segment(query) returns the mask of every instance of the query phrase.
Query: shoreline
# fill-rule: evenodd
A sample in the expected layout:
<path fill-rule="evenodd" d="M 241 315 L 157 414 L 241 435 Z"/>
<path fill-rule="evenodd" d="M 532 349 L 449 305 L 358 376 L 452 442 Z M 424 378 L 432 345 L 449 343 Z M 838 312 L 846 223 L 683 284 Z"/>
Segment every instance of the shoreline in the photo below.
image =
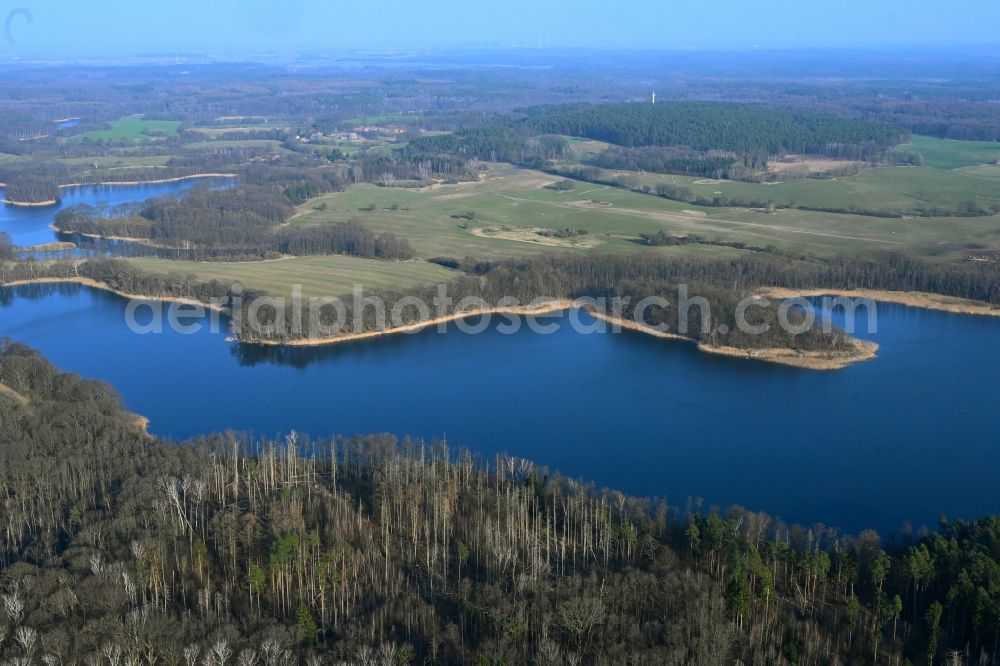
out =
<path fill-rule="evenodd" d="M 727 346 L 715 346 L 705 343 L 698 343 L 698 350 L 704 353 L 756 361 L 764 361 L 799 368 L 820 371 L 829 371 L 843 369 L 851 365 L 876 358 L 879 345 L 872 342 L 849 337 L 854 351 L 842 351 L 832 352 L 815 350 L 811 351 L 798 351 L 787 348 L 765 348 L 753 350 Z"/>
<path fill-rule="evenodd" d="M 130 237 L 111 235 L 105 235 L 81 232 L 73 230 L 65 230 L 58 227 L 54 223 L 49 225 L 49 228 L 58 234 L 69 235 L 76 235 L 85 238 L 101 241 L 105 241 L 128 242 L 133 243 L 154 249 L 165 250 L 175 250 L 182 249 L 156 243 L 153 239 L 148 238 Z"/>
<path fill-rule="evenodd" d="M 684 342 L 695 345 L 699 352 L 772 363 L 810 370 L 839 370 L 854 364 L 875 358 L 879 346 L 871 342 L 850 338 L 854 350 L 846 352 L 800 351 L 789 348 L 746 349 L 734 347 L 714 347 L 683 335 L 658 330 L 633 321 L 581 307 L 596 319 L 606 322 L 619 329 L 632 331 L 657 338 Z M 524 316 L 534 316 L 561 312 L 579 307 L 576 302 L 564 299 L 552 301 L 534 308 L 524 307 L 491 308 L 471 310 L 393 328 L 309 339 L 245 341 L 234 337 L 229 340 L 243 344 L 267 347 L 314 347 L 340 344 L 400 334 L 416 333 L 430 327 L 477 316 L 506 314 Z"/>
<path fill-rule="evenodd" d="M 71 242 L 56 241 L 54 242 L 30 246 L 21 246 L 16 249 L 20 252 L 48 253 L 68 251 L 77 249 L 76 244 Z"/>
<path fill-rule="evenodd" d="M 756 290 L 755 294 L 766 297 L 781 299 L 800 297 L 808 298 L 822 296 L 830 296 L 848 298 L 866 298 L 879 302 L 891 303 L 912 307 L 958 314 L 965 314 L 981 316 L 1000 316 L 1000 309 L 985 302 L 924 292 L 911 292 L 864 289 L 795 289 L 775 287 L 769 287 Z"/>
<path fill-rule="evenodd" d="M 555 300 L 535 308 L 521 307 L 487 308 L 465 311 L 401 326 L 379 330 L 350 333 L 319 338 L 306 338 L 286 340 L 241 340 L 234 338 L 234 341 L 249 345 L 273 347 L 313 347 L 347 343 L 362 340 L 401 334 L 416 333 L 430 327 L 478 316 L 501 314 L 532 316 L 564 311 L 573 307 L 573 302 L 566 300 Z"/>
<path fill-rule="evenodd" d="M 91 183 L 73 183 L 57 185 L 58 189 L 79 188 L 90 186 L 138 186 L 170 183 L 202 178 L 238 178 L 238 174 L 226 173 L 201 173 L 184 176 L 140 181 L 102 181 Z M 14 200 L 2 199 L 4 204 L 16 207 L 47 207 L 59 205 L 61 199 L 56 199 L 39 202 L 22 202 Z M 0 187 L 6 187 L 6 183 L 0 183 Z"/>
<path fill-rule="evenodd" d="M 59 188 L 74 188 L 90 186 L 132 186 L 169 183 L 201 178 L 237 178 L 239 174 L 225 173 L 201 173 L 170 178 L 139 181 L 106 181 L 90 183 L 74 183 L 58 185 Z"/>
<path fill-rule="evenodd" d="M 708 354 L 765 362 L 816 371 L 838 370 L 876 358 L 879 347 L 877 343 L 856 338 L 848 338 L 853 349 L 849 351 L 800 350 L 774 347 L 754 349 L 726 346 L 717 346 L 675 333 L 660 331 L 636 322 L 582 307 L 590 315 L 615 327 L 662 339 L 673 340 L 694 344 L 698 351 Z M 416 333 L 430 327 L 478 316 L 494 315 L 539 316 L 578 308 L 576 301 L 557 299 L 532 308 L 528 306 L 475 309 L 381 330 L 341 334 L 327 337 L 280 340 L 245 340 L 229 336 L 228 341 L 252 346 L 297 348 L 327 346 L 402 334 Z M 860 297 L 912 307 L 962 314 L 1000 316 L 1000 310 L 985 303 L 920 292 L 898 292 L 871 290 L 849 290 L 767 288 L 756 291 L 759 295 L 773 298 L 808 297 L 824 295 L 850 297 Z M 202 307 L 229 315 L 229 308 L 184 297 L 129 294 L 92 279 L 81 277 L 47 277 L 2 283 L 0 287 L 13 287 L 40 284 L 75 284 L 101 290 L 127 299 L 173 303 Z"/>
<path fill-rule="evenodd" d="M 31 208 L 36 207 L 49 207 L 58 205 L 61 200 L 56 199 L 39 202 L 21 202 L 4 198 L 2 202 L 6 205 L 17 207 Z"/>
<path fill-rule="evenodd" d="M 51 284 L 75 284 L 111 293 L 124 299 L 151 302 L 158 302 L 175 303 L 183 305 L 200 306 L 224 314 L 229 314 L 229 309 L 220 305 L 202 302 L 196 299 L 184 297 L 131 294 L 117 290 L 106 284 L 86 277 L 45 277 L 22 280 L 18 280 L 2 283 L 0 287 L 12 287 Z"/>

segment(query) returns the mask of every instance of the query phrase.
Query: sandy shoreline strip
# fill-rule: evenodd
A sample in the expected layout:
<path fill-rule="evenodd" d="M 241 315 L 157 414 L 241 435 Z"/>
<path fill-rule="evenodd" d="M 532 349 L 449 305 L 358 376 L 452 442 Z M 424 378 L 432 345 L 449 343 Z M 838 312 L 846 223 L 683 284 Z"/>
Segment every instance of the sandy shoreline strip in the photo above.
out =
<path fill-rule="evenodd" d="M 875 358 L 878 344 L 851 338 L 853 350 L 844 352 L 808 351 L 803 352 L 788 348 L 770 348 L 751 350 L 733 347 L 714 347 L 679 334 L 661 331 L 634 321 L 617 317 L 582 307 L 592 316 L 622 330 L 629 330 L 662 339 L 676 340 L 697 345 L 698 350 L 707 353 L 780 364 L 810 370 L 837 370 L 858 362 L 866 361 Z M 534 316 L 554 313 L 580 307 L 575 301 L 555 300 L 533 308 L 520 307 L 476 309 L 389 329 L 351 333 L 321 338 L 280 341 L 276 340 L 240 341 L 245 344 L 274 347 L 310 347 L 349 343 L 356 341 L 407 333 L 416 333 L 429 327 L 477 316 L 503 314 L 525 316 Z"/>
<path fill-rule="evenodd" d="M 705 343 L 698 343 L 698 350 L 706 353 L 757 361 L 765 361 L 805 369 L 824 371 L 839 370 L 857 363 L 876 358 L 879 345 L 873 342 L 850 338 L 853 351 L 800 351 L 784 348 L 766 348 L 754 350 L 725 346 L 715 346 Z"/>
<path fill-rule="evenodd" d="M 131 186 L 155 184 L 162 184 L 202 178 L 236 178 L 239 174 L 227 173 L 200 173 L 189 175 L 170 178 L 139 181 L 112 181 L 89 183 L 72 183 L 57 186 L 60 188 L 68 188 L 92 186 Z"/>
<path fill-rule="evenodd" d="M 225 307 L 200 301 L 196 299 L 182 297 L 130 294 L 116 290 L 104 283 L 85 277 L 46 277 L 40 278 L 12 281 L 0 284 L 0 287 L 11 287 L 50 284 L 75 284 L 105 291 L 126 299 L 151 302 L 164 302 L 203 307 L 218 312 L 228 314 L 229 310 Z"/>
<path fill-rule="evenodd" d="M 118 241 L 134 243 L 155 249 L 172 250 L 183 249 L 160 244 L 149 238 L 133 237 L 88 233 L 71 230 L 65 230 L 58 227 L 51 223 L 48 227 L 57 233 L 68 235 L 76 235 L 94 240 L 109 241 Z"/>
<path fill-rule="evenodd" d="M 89 186 L 134 186 L 158 184 L 163 184 L 201 178 L 237 178 L 238 174 L 226 173 L 203 173 L 171 178 L 137 181 L 107 181 L 91 183 L 74 183 L 58 185 L 59 189 L 70 188 L 77 188 Z M 57 199 L 40 202 L 25 202 L 3 199 L 4 204 L 16 207 L 48 207 L 57 205 L 61 202 Z M 6 187 L 6 183 L 0 183 L 0 187 Z"/>
<path fill-rule="evenodd" d="M 21 202 L 7 199 L 3 199 L 3 203 L 15 207 L 22 207 L 26 208 L 37 207 L 48 207 L 58 205 L 59 201 L 55 199 L 39 202 Z"/>
<path fill-rule="evenodd" d="M 771 287 L 757 290 L 757 295 L 778 299 L 801 297 L 807 298 L 825 296 L 852 298 L 865 298 L 880 302 L 892 303 L 913 307 L 962 314 L 989 316 L 1000 316 L 1000 309 L 986 302 L 921 292 L 907 292 L 861 289 L 848 290 L 828 289 L 794 289 Z"/>
<path fill-rule="evenodd" d="M 549 314 L 570 309 L 574 306 L 571 300 L 554 300 L 533 308 L 521 307 L 479 308 L 421 321 L 406 325 L 379 330 L 343 334 L 328 337 L 285 340 L 268 340 L 240 341 L 245 344 L 278 347 L 311 347 L 338 344 L 399 334 L 416 333 L 429 327 L 479 316 L 503 314 L 530 316 Z"/>
<path fill-rule="evenodd" d="M 23 252 L 43 253 L 60 252 L 76 249 L 76 244 L 71 242 L 51 242 L 53 243 L 48 243 L 30 246 L 19 246 L 16 251 Z"/>

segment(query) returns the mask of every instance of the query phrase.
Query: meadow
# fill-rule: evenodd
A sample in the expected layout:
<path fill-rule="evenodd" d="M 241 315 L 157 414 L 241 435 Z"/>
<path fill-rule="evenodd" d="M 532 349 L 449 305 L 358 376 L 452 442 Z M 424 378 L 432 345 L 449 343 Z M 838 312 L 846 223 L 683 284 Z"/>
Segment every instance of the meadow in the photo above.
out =
<path fill-rule="evenodd" d="M 356 184 L 344 192 L 329 194 L 301 205 L 291 224 L 314 225 L 355 218 L 377 232 L 393 232 L 410 240 L 420 258 L 440 256 L 490 258 L 520 256 L 556 250 L 582 252 L 734 253 L 738 249 L 693 243 L 676 247 L 648 247 L 641 242 L 641 235 L 662 231 L 676 236 L 695 234 L 714 242 L 739 243 L 758 248 L 771 248 L 826 257 L 889 250 L 905 250 L 926 256 L 958 258 L 971 249 L 1000 248 L 1000 217 L 892 219 L 789 209 L 768 213 L 762 210 L 697 206 L 634 192 L 576 181 L 573 189 L 564 193 L 544 187 L 558 179 L 547 174 L 505 165 L 493 165 L 482 181 L 420 189 L 384 188 L 368 184 Z M 483 230 L 500 229 L 586 230 L 587 247 L 546 245 L 547 240 L 515 240 Z"/>
<path fill-rule="evenodd" d="M 96 130 L 73 137 L 75 141 L 147 141 L 160 136 L 169 136 L 176 135 L 180 126 L 180 121 L 163 120 L 146 120 L 143 115 L 137 114 L 123 117 L 109 123 L 111 129 L 103 130 Z"/>
<path fill-rule="evenodd" d="M 908 150 L 921 153 L 924 158 L 925 165 L 939 169 L 955 169 L 983 164 L 987 164 L 1000 159 L 1000 142 L 980 141 L 957 141 L 919 135 L 912 137 L 912 143 L 899 146 L 900 150 Z"/>
<path fill-rule="evenodd" d="M 906 215 L 920 215 L 935 211 L 958 211 L 969 208 L 1000 209 L 1000 166 L 991 163 L 1000 157 L 1000 142 L 977 142 L 953 141 L 916 135 L 910 143 L 899 146 L 898 150 L 919 152 L 924 158 L 924 166 L 876 167 L 867 169 L 856 175 L 822 179 L 801 179 L 778 183 L 755 183 L 717 180 L 659 173 L 602 171 L 607 178 L 628 174 L 653 190 L 660 184 L 679 185 L 704 198 L 724 197 L 754 202 L 773 202 L 779 206 L 861 211 L 885 211 Z M 599 142 L 570 138 L 573 157 L 561 166 L 582 166 L 608 145 Z"/>
<path fill-rule="evenodd" d="M 985 208 L 1000 206 L 1000 166 L 977 167 L 981 171 L 947 170 L 925 166 L 921 167 L 874 167 L 854 176 L 823 179 L 803 179 L 781 183 L 761 184 L 727 181 L 713 181 L 699 178 L 658 174 L 644 174 L 642 182 L 654 188 L 658 183 L 667 183 L 688 188 L 698 195 L 710 199 L 715 196 L 740 197 L 756 201 L 771 201 L 782 206 L 874 211 L 879 210 L 898 212 L 904 214 L 920 214 L 928 209 L 956 210 L 968 205 Z"/>

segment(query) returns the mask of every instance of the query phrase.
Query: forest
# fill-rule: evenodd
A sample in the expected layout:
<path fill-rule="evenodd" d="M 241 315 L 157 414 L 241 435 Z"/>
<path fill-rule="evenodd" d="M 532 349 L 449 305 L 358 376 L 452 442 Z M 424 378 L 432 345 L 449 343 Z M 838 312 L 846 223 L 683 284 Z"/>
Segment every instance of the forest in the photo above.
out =
<path fill-rule="evenodd" d="M 27 204 L 34 203 L 57 202 L 59 198 L 59 190 L 55 183 L 44 178 L 19 175 L 5 183 L 3 195 L 7 201 Z"/>
<path fill-rule="evenodd" d="M 61 373 L 27 347 L 7 342 L 0 350 L 0 486 L 5 518 L 0 541 L 0 652 L 7 663 L 320 664 L 472 663 L 477 664 L 771 664 L 938 664 L 960 652 L 973 663 L 996 664 L 1000 632 L 1000 517 L 941 523 L 935 533 L 902 533 L 887 542 L 872 532 L 846 536 L 824 526 L 793 526 L 741 508 L 705 509 L 699 501 L 642 500 L 574 481 L 528 461 L 501 455 L 485 460 L 438 442 L 401 441 L 382 435 L 311 441 L 294 433 L 272 441 L 229 432 L 178 444 L 150 437 L 108 386 Z"/>
<path fill-rule="evenodd" d="M 170 248 L 191 259 L 224 259 L 273 258 L 284 255 L 338 254 L 392 260 L 409 259 L 413 254 L 408 242 L 390 233 L 376 234 L 354 220 L 312 228 L 290 227 L 285 224 L 294 211 L 293 200 L 305 191 L 319 193 L 324 191 L 310 181 L 300 181 L 283 189 L 272 184 L 242 185 L 227 189 L 196 188 L 181 197 L 167 197 L 151 199 L 139 205 L 108 211 L 84 205 L 67 208 L 56 215 L 55 227 L 65 234 L 85 234 L 100 237 L 139 239 L 154 247 Z"/>
<path fill-rule="evenodd" d="M 540 132 L 589 138 L 627 147 L 652 146 L 680 146 L 702 151 L 719 150 L 732 152 L 742 156 L 766 156 L 787 153 L 827 155 L 831 157 L 856 159 L 905 142 L 906 134 L 897 127 L 884 123 L 863 121 L 813 113 L 791 111 L 759 105 L 695 102 L 663 102 L 657 104 L 635 103 L 599 105 L 573 111 L 534 115 L 526 122 Z"/>
<path fill-rule="evenodd" d="M 452 134 L 414 139 L 405 150 L 411 161 L 444 154 L 487 161 L 499 160 L 541 169 L 568 153 L 563 135 L 609 142 L 614 144 L 591 161 L 602 168 L 688 174 L 714 178 L 747 179 L 767 167 L 769 157 L 791 153 L 820 155 L 837 159 L 885 161 L 891 148 L 909 139 L 906 131 L 890 124 L 749 104 L 668 101 L 657 104 L 641 103 L 610 104 L 576 107 L 544 107 L 524 109 L 525 118 L 497 126 L 467 129 Z"/>

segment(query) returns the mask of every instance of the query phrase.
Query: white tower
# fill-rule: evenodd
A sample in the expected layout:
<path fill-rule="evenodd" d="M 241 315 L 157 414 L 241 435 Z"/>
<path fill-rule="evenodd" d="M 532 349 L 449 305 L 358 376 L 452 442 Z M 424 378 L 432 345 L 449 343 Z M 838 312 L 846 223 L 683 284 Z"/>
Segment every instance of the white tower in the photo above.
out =
<path fill-rule="evenodd" d="M 652 93 L 652 104 L 654 104 L 655 106 L 656 100 L 656 94 L 654 90 Z"/>

